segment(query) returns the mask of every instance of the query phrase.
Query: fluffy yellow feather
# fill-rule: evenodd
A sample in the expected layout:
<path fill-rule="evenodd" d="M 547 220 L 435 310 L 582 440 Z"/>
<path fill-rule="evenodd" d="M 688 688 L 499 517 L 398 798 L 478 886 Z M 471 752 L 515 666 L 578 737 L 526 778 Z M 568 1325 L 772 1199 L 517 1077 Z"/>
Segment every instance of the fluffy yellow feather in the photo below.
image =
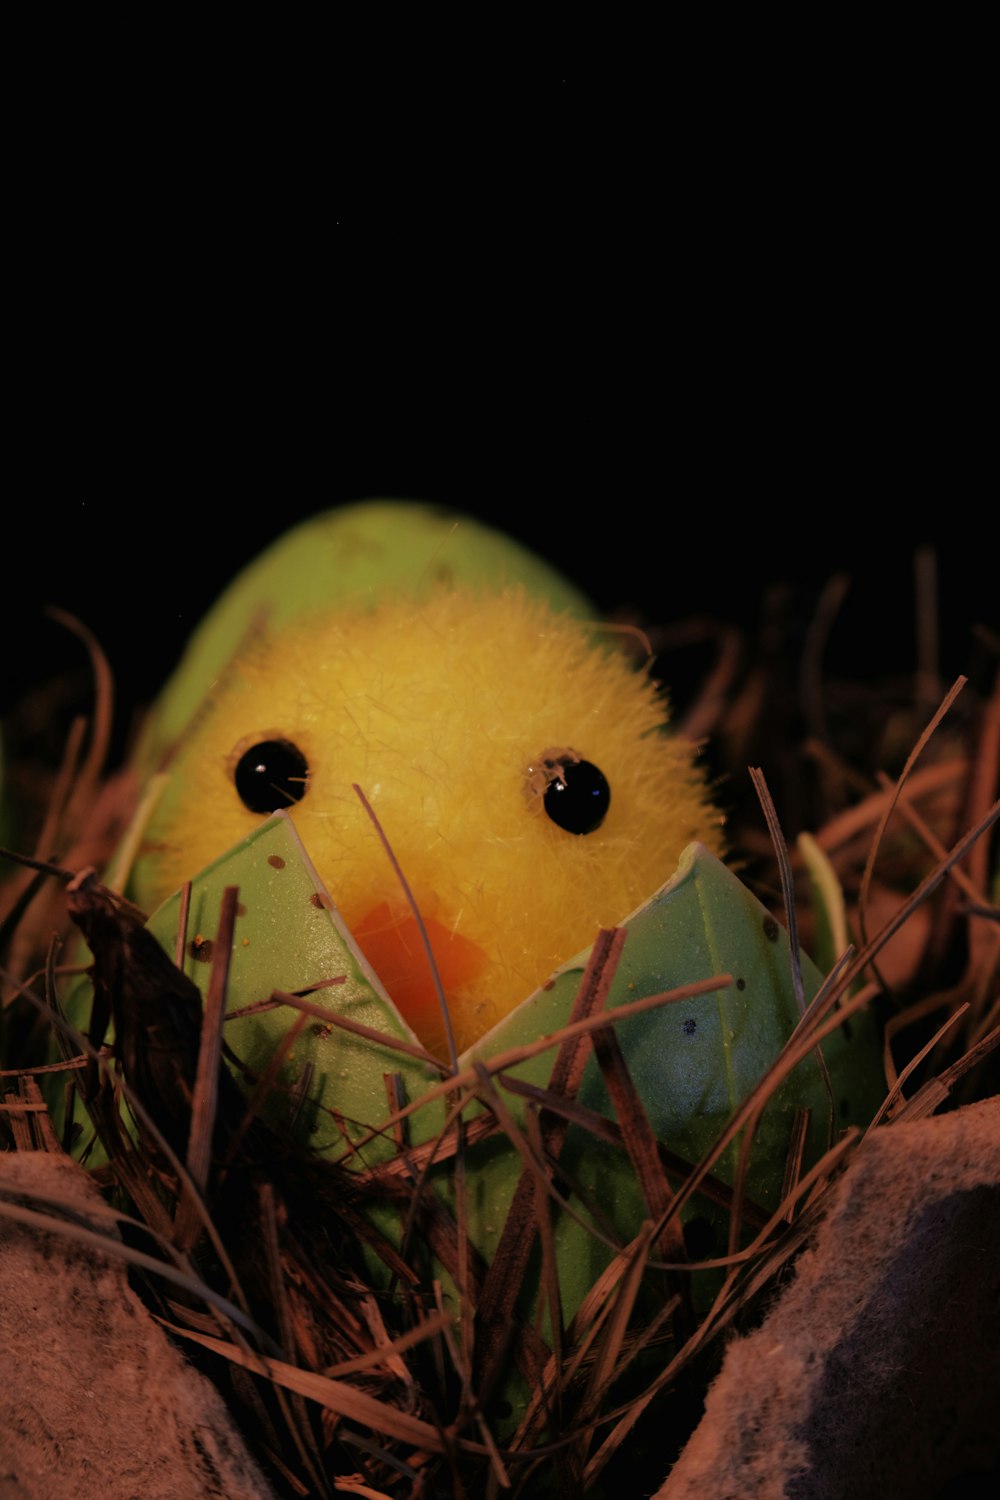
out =
<path fill-rule="evenodd" d="M 261 642 L 228 670 L 176 757 L 170 786 L 150 829 L 135 896 L 150 908 L 249 832 L 262 815 L 244 806 L 233 779 L 242 756 L 259 742 L 281 740 L 296 746 L 307 766 L 304 780 L 274 801 L 289 808 L 306 848 L 346 921 L 417 1036 L 442 1056 L 445 1050 L 433 987 L 399 884 L 351 783 L 359 784 L 372 804 L 429 927 L 460 1051 L 545 981 L 554 968 L 592 941 L 599 926 L 620 922 L 672 874 L 681 848 L 694 837 L 719 851 L 722 832 L 691 745 L 665 732 L 666 703 L 649 678 L 600 645 L 583 625 L 514 590 L 488 597 L 456 589 L 419 603 L 398 598 L 362 615 L 341 610 L 284 628 L 274 640 Z M 568 750 L 600 769 L 611 790 L 606 816 L 591 833 L 569 833 L 546 814 L 544 758 Z"/>

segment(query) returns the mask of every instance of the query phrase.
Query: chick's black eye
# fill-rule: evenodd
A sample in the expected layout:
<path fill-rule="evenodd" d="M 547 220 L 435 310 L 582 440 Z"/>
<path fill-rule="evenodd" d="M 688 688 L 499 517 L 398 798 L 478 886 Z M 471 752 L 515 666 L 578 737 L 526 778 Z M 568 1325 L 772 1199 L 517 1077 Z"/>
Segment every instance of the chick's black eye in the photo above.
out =
<path fill-rule="evenodd" d="M 304 798 L 308 784 L 308 764 L 302 752 L 289 740 L 273 739 L 257 743 L 243 753 L 235 767 L 234 782 L 238 795 L 250 812 L 266 814 L 288 806 Z"/>
<path fill-rule="evenodd" d="M 601 825 L 608 811 L 611 795 L 609 783 L 600 769 L 586 759 L 561 762 L 545 789 L 543 799 L 546 813 L 551 820 L 569 833 L 581 835 L 593 832 Z"/>

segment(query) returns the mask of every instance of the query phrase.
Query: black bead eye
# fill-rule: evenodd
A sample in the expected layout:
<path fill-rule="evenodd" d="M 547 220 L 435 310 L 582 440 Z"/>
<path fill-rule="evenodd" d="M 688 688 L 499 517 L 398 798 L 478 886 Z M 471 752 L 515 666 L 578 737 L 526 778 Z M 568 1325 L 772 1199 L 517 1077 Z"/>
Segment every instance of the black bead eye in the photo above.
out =
<path fill-rule="evenodd" d="M 579 759 L 572 761 L 565 760 L 554 768 L 543 795 L 545 811 L 550 819 L 567 832 L 579 835 L 591 833 L 601 825 L 608 811 L 611 795 L 609 783 L 599 768 L 587 760 Z"/>
<path fill-rule="evenodd" d="M 243 803 L 253 813 L 266 814 L 300 801 L 305 795 L 308 784 L 308 763 L 299 748 L 288 740 L 272 739 L 254 744 L 240 756 L 233 774 L 236 790 Z"/>

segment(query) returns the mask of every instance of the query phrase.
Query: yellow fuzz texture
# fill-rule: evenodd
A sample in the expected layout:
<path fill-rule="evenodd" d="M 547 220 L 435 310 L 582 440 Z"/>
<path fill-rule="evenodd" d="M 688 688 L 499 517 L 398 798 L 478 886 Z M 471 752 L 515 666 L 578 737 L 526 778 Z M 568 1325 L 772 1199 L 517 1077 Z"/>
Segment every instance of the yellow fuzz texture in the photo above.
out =
<path fill-rule="evenodd" d="M 338 613 L 312 618 L 253 648 L 221 681 L 174 762 L 171 786 L 152 825 L 136 897 L 148 910 L 252 830 L 261 816 L 245 809 L 232 782 L 236 760 L 257 741 L 280 738 L 294 742 L 309 763 L 308 790 L 289 810 L 307 850 L 350 927 L 384 903 L 402 909 L 402 889 L 351 784 L 359 783 L 374 808 L 423 914 L 483 949 L 488 961 L 474 980 L 453 986 L 447 997 L 459 1051 L 469 1045 L 548 978 L 553 969 L 593 941 L 597 928 L 621 921 L 671 876 L 682 848 L 694 837 L 721 851 L 721 826 L 690 744 L 663 732 L 667 708 L 661 691 L 578 623 L 515 591 L 485 598 L 458 590 L 419 603 L 396 599 L 365 615 Z M 600 827 L 587 835 L 568 834 L 549 819 L 538 796 L 530 807 L 525 774 L 548 750 L 568 747 L 601 769 L 612 788 L 609 811 Z M 442 1050 L 440 1034 L 423 1025 L 422 1040 Z"/>

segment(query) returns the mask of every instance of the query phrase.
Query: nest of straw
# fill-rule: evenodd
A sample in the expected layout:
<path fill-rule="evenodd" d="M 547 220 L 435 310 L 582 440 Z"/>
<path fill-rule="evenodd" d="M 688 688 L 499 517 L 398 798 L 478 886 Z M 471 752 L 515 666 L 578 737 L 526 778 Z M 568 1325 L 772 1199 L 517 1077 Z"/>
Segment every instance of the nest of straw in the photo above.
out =
<path fill-rule="evenodd" d="M 808 1174 L 790 1152 L 784 1200 L 774 1214 L 760 1212 L 713 1169 L 792 1066 L 786 1048 L 703 1162 L 682 1162 L 654 1137 L 600 1007 L 621 943 L 613 933 L 596 945 L 571 1026 L 551 1040 L 552 1079 L 530 1104 L 521 1178 L 496 1260 L 486 1266 L 462 1230 L 464 1152 L 483 1133 L 515 1131 L 503 1099 L 511 1081 L 497 1068 L 448 1079 L 448 1126 L 432 1153 L 409 1148 L 401 1099 L 392 1119 L 397 1151 L 376 1173 L 351 1173 L 311 1154 L 263 1123 L 259 1108 L 267 1077 L 241 1090 L 224 1058 L 225 940 L 207 1005 L 143 928 L 142 915 L 83 869 L 103 869 L 136 801 L 128 773 L 103 774 L 110 726 L 110 677 L 97 645 L 89 640 L 97 687 L 90 722 L 72 721 L 59 762 L 45 766 L 32 727 L 61 717 L 57 689 L 11 725 L 14 800 L 35 810 L 18 833 L 39 863 L 8 866 L 0 896 L 4 1010 L 1 1131 L 6 1149 L 84 1155 L 98 1141 L 107 1160 L 90 1175 L 115 1213 L 107 1234 L 148 1311 L 218 1388 L 276 1493 L 293 1496 L 642 1495 L 663 1481 L 697 1423 L 727 1342 L 757 1326 L 816 1229 L 866 1133 L 849 1130 Z M 996 1094 L 1000 953 L 995 862 L 1000 723 L 995 640 L 982 636 L 980 679 L 944 690 L 927 670 L 880 684 L 823 681 L 822 644 L 835 616 L 836 590 L 823 601 L 801 651 L 776 650 L 705 619 L 651 635 L 665 667 L 694 641 L 712 647 L 712 666 L 688 704 L 680 730 L 711 744 L 744 880 L 810 946 L 818 940 L 800 852 L 780 831 L 808 829 L 832 862 L 848 903 L 855 949 L 838 971 L 833 999 L 877 1007 L 884 1037 L 885 1099 L 870 1127 L 880 1132 Z M 551 1205 L 566 1189 L 559 1158 L 569 1127 L 616 1142 L 643 1186 L 650 1217 L 632 1243 L 622 1244 L 572 1320 L 561 1320 Z M 94 954 L 95 1002 L 87 1035 L 60 1021 L 68 937 L 76 924 Z M 683 1210 L 697 1192 L 730 1218 L 727 1254 L 706 1253 Z M 599 1120 L 577 1107 L 575 1089 L 592 1048 L 606 1074 L 616 1118 Z M 505 1377 L 515 1368 L 533 1396 L 515 1427 L 502 1400 Z M 463 1306 L 457 1325 L 427 1270 L 434 1262 L 451 1276 Z M 53 1081 L 77 1103 L 58 1137 L 46 1107 Z M 454 1176 L 453 1213 L 425 1185 L 430 1160 Z M 772 795 L 744 775 L 748 761 L 764 766 Z M 68 1233 L 49 1200 L 42 1227 Z M 807 1024 L 790 1049 L 815 1043 Z"/>

